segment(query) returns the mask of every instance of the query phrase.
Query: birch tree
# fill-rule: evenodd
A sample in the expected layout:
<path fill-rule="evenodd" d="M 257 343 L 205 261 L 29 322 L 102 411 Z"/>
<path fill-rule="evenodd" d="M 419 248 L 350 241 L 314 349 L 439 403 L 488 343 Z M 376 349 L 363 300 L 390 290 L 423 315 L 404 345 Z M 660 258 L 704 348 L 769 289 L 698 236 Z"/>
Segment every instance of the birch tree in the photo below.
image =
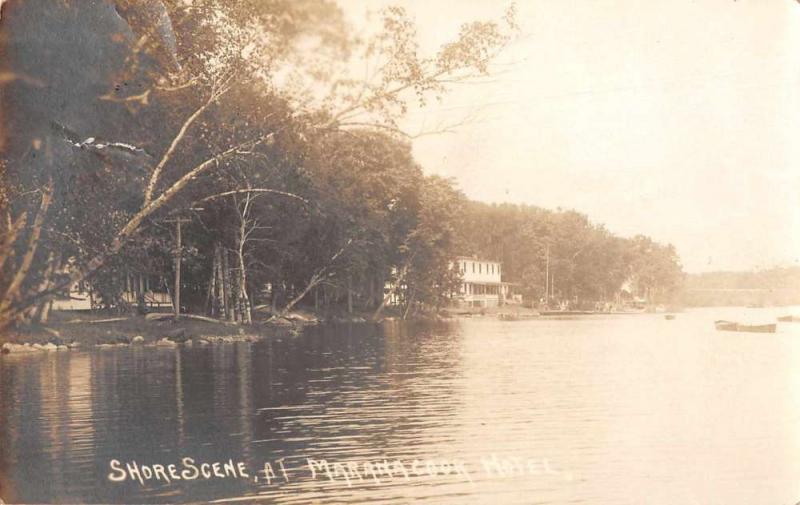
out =
<path fill-rule="evenodd" d="M 368 126 L 400 134 L 396 122 L 413 102 L 423 106 L 430 97 L 446 92 L 448 83 L 487 74 L 492 59 L 508 42 L 514 27 L 513 8 L 500 20 L 465 24 L 457 39 L 429 57 L 417 54 L 414 26 L 405 10 L 394 8 L 386 10 L 379 35 L 363 48 L 362 56 L 375 57 L 375 71 L 362 79 L 336 78 L 333 69 L 355 43 L 347 37 L 342 24 L 328 21 L 342 16 L 324 2 L 263 4 L 258 2 L 224 2 L 220 0 L 169 1 L 119 0 L 113 4 L 128 27 L 115 33 L 88 33 L 99 41 L 124 41 L 113 51 L 127 51 L 124 58 L 99 61 L 104 52 L 87 52 L 94 67 L 113 66 L 113 77 L 92 103 L 104 111 L 124 111 L 128 121 L 114 121 L 110 134 L 89 129 L 96 125 L 56 125 L 44 147 L 32 140 L 34 150 L 48 149 L 55 142 L 62 151 L 97 157 L 100 168 L 91 177 L 119 182 L 121 174 L 126 174 L 124 206 L 101 210 L 108 218 L 102 227 L 103 243 L 82 241 L 67 275 L 53 283 L 30 277 L 34 269 L 39 278 L 47 269 L 32 267 L 37 258 L 45 262 L 50 251 L 39 246 L 50 206 L 59 204 L 49 194 L 47 176 L 40 178 L 4 200 L 5 204 L 0 256 L 5 262 L 0 304 L 0 330 L 9 327 L 41 300 L 93 275 L 144 233 L 162 215 L 191 200 L 185 195 L 207 176 L 231 159 L 255 156 L 259 148 L 270 143 L 281 130 L 302 123 L 309 135 Z M 198 146 L 204 117 L 234 102 L 232 90 L 251 89 L 286 102 L 293 111 L 273 128 L 236 129 L 224 143 Z M 35 2 L 16 5 L 19 15 L 59 22 L 58 15 L 76 20 L 98 14 L 81 2 L 65 2 L 54 7 Z M 26 173 L 26 157 L 4 174 L 8 187 L 16 187 L 14 179 Z M 44 172 L 58 173 L 63 161 L 59 156 Z M 50 76 L 23 81 L 33 89 Z M 317 100 L 311 91 L 327 87 L 330 91 Z M 40 189 L 38 209 L 31 184 Z M 205 128 L 226 128 L 221 124 L 205 124 Z M 73 28 L 77 33 L 88 28 L 76 24 Z M 308 59 L 309 46 L 318 58 Z M 19 143 L 17 151 L 24 152 L 28 146 Z M 80 83 L 87 75 L 72 76 Z M 120 21 L 108 17 L 108 26 Z M 209 186 L 206 195 L 218 192 Z"/>

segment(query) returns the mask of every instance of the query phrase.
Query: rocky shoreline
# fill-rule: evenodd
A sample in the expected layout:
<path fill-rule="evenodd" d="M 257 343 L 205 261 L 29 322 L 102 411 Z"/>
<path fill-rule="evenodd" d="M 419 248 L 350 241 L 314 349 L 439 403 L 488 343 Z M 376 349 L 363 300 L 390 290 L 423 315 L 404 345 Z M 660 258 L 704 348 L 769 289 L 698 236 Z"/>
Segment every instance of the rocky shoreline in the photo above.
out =
<path fill-rule="evenodd" d="M 371 322 L 368 314 L 330 314 L 323 316 L 307 311 L 295 311 L 282 317 L 259 322 L 249 325 L 242 325 L 197 315 L 186 314 L 176 321 L 172 314 L 164 313 L 110 317 L 106 314 L 88 314 L 62 313 L 54 315 L 47 326 L 28 327 L 0 336 L 0 354 L 21 354 L 98 349 L 114 349 L 130 347 L 159 348 L 202 346 L 240 342 L 254 342 L 271 338 L 291 338 L 299 336 L 305 327 L 332 324 L 366 324 Z M 458 318 L 460 314 L 448 314 L 425 318 L 420 321 L 440 321 Z M 379 322 L 392 322 L 400 319 L 388 314 Z"/>
<path fill-rule="evenodd" d="M 242 342 L 256 342 L 270 337 L 264 335 L 244 334 L 242 335 L 229 335 L 221 336 L 213 335 L 190 338 L 180 338 L 165 336 L 155 340 L 147 340 L 142 335 L 137 335 L 131 338 L 123 337 L 116 337 L 112 340 L 86 345 L 82 345 L 81 342 L 73 339 L 68 342 L 55 338 L 45 343 L 33 342 L 4 342 L 0 348 L 0 354 L 21 354 L 45 352 L 52 352 L 86 350 L 94 348 L 99 349 L 113 349 L 135 347 L 147 348 L 158 347 L 182 347 L 203 346 L 214 344 Z"/>
<path fill-rule="evenodd" d="M 58 316 L 46 326 L 23 328 L 12 333 L 0 336 L 0 354 L 24 354 L 95 349 L 115 349 L 129 347 L 179 347 L 202 346 L 221 343 L 252 342 L 268 338 L 289 337 L 299 335 L 302 327 L 319 323 L 316 319 L 303 316 L 243 326 L 199 316 L 187 316 L 176 321 L 167 314 L 151 314 L 147 316 L 107 317 L 88 315 L 76 316 L 63 314 Z"/>
<path fill-rule="evenodd" d="M 280 318 L 244 326 L 196 315 L 184 315 L 177 322 L 171 314 L 149 314 L 145 316 L 131 316 L 113 317 L 84 314 L 77 317 L 73 314 L 59 314 L 46 326 L 25 328 L 7 335 L 0 335 L 0 354 L 24 354 L 97 349 L 114 349 L 130 347 L 159 348 L 202 346 L 240 342 L 254 342 L 270 338 L 290 338 L 300 335 L 304 327 L 322 324 L 360 324 L 369 321 L 362 315 L 334 315 L 323 319 L 309 312 L 297 311 Z"/>

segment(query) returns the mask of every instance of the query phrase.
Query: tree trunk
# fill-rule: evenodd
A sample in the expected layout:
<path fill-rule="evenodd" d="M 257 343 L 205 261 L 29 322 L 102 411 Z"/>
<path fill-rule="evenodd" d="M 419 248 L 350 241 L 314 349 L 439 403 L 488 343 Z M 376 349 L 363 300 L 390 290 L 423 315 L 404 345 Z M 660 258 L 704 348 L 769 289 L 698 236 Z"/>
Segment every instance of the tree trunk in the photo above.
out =
<path fill-rule="evenodd" d="M 175 262 L 175 283 L 173 300 L 174 304 L 175 316 L 176 320 L 180 317 L 181 309 L 181 280 L 182 246 L 182 239 L 181 228 L 182 220 L 179 218 L 175 220 L 176 226 L 176 239 Z"/>
<path fill-rule="evenodd" d="M 219 265 L 218 264 L 218 260 L 216 252 L 216 245 L 215 243 L 212 255 L 212 271 L 209 283 L 210 287 L 210 314 L 215 318 L 219 316 L 219 299 L 218 295 L 219 287 L 217 282 Z"/>
<path fill-rule="evenodd" d="M 247 291 L 247 287 L 246 278 L 243 274 L 240 279 L 240 294 L 242 309 L 242 322 L 245 324 L 252 324 L 251 303 L 250 305 L 249 297 Z"/>
<path fill-rule="evenodd" d="M 215 279 L 216 271 L 215 272 L 216 267 L 214 259 L 212 257 L 212 271 L 209 279 L 207 291 L 207 295 L 205 304 L 204 308 L 204 312 L 211 317 L 215 317 L 214 310 Z"/>
<path fill-rule="evenodd" d="M 368 278 L 368 297 L 364 307 L 367 308 L 374 306 L 375 302 L 375 280 L 374 276 L 369 275 Z"/>
<path fill-rule="evenodd" d="M 408 270 L 408 265 L 406 264 L 400 269 L 399 274 L 392 287 L 389 292 L 384 295 L 380 304 L 373 313 L 372 318 L 374 320 L 378 320 L 389 301 L 392 295 L 396 294 L 400 286 L 405 280 Z"/>
<path fill-rule="evenodd" d="M 225 290 L 226 286 L 225 286 L 223 269 L 222 248 L 220 243 L 216 243 L 214 258 L 216 269 L 216 278 L 215 283 L 217 290 L 215 294 L 215 301 L 217 312 L 217 317 L 221 319 L 227 319 L 228 315 L 227 294 Z"/>
<path fill-rule="evenodd" d="M 53 275 L 60 269 L 61 259 L 60 254 L 58 257 L 51 251 L 48 256 L 48 260 L 46 269 L 39 287 L 40 290 L 46 290 L 50 288 L 53 283 Z M 50 297 L 46 297 L 39 302 L 39 303 L 32 312 L 32 320 L 37 321 L 43 324 L 47 323 L 50 308 L 52 301 Z"/>
<path fill-rule="evenodd" d="M 298 294 L 281 310 L 279 314 L 274 314 L 272 318 L 280 317 L 287 313 L 300 301 L 304 298 L 307 293 L 325 280 L 326 278 L 330 276 L 329 272 L 330 268 L 336 261 L 346 250 L 352 244 L 353 240 L 349 239 L 342 248 L 333 255 L 327 264 L 315 273 L 312 276 L 305 288 Z"/>
<path fill-rule="evenodd" d="M 41 309 L 39 320 L 41 324 L 47 324 L 49 320 L 49 316 L 52 306 L 52 300 L 48 299 L 44 304 Z"/>
<path fill-rule="evenodd" d="M 405 320 L 407 319 L 411 308 L 414 303 L 415 299 L 416 291 L 415 289 L 412 289 L 404 312 L 402 317 L 404 321 Z"/>
<path fill-rule="evenodd" d="M 308 292 L 319 284 L 324 279 L 320 274 L 315 274 L 310 281 L 302 291 L 298 294 L 282 309 L 278 315 L 272 317 L 280 317 L 286 314 L 292 310 L 295 305 L 303 299 Z"/>
<path fill-rule="evenodd" d="M 0 249 L 0 269 L 1 271 L 6 261 L 9 257 L 13 257 L 14 251 L 13 245 L 17 238 L 18 233 L 23 229 L 27 222 L 28 213 L 23 213 L 12 223 L 5 234 L 3 243 Z M 9 213 L 8 218 L 9 223 L 11 218 Z"/>
<path fill-rule="evenodd" d="M 274 281 L 271 285 L 270 295 L 271 297 L 271 313 L 276 315 L 278 308 L 277 310 L 278 302 L 278 283 Z"/>
<path fill-rule="evenodd" d="M 75 269 L 63 280 L 53 286 L 49 292 L 34 292 L 19 300 L 9 301 L 5 294 L 0 302 L 0 331 L 6 328 L 18 314 L 24 312 L 24 308 L 35 302 L 39 298 L 50 295 L 59 290 L 85 279 L 105 264 L 108 259 L 119 253 L 129 239 L 138 232 L 143 221 L 171 200 L 188 184 L 210 168 L 216 165 L 219 161 L 236 153 L 244 147 L 258 143 L 263 139 L 252 141 L 234 146 L 207 159 L 195 166 L 166 189 L 157 197 L 142 206 L 117 233 L 106 250 L 95 255 L 84 267 Z M 52 181 L 45 192 L 42 203 L 44 204 L 46 195 L 47 204 L 42 206 L 46 209 L 49 205 L 52 192 Z M 36 241 L 38 241 L 38 231 L 42 227 L 34 225 L 32 235 L 36 235 Z M 21 308 L 10 308 L 16 302 Z M 27 276 L 27 270 L 22 277 Z"/>
<path fill-rule="evenodd" d="M 228 250 L 222 247 L 222 275 L 224 290 L 224 300 L 226 319 L 229 321 L 235 321 L 232 287 L 230 275 L 228 255 Z"/>
<path fill-rule="evenodd" d="M 353 314 L 353 308 L 352 285 L 352 275 L 348 273 L 347 280 L 347 306 L 348 314 Z"/>
<path fill-rule="evenodd" d="M 239 246 L 237 251 L 238 255 L 239 269 L 239 295 L 241 308 L 242 322 L 246 324 L 252 324 L 252 319 L 251 310 L 249 298 L 247 292 L 247 283 L 246 268 L 243 247 L 244 249 L 244 243 L 240 240 Z"/>
<path fill-rule="evenodd" d="M 39 208 L 33 222 L 26 249 L 19 267 L 5 291 L 0 302 L 0 332 L 12 324 L 18 316 L 24 312 L 26 307 L 18 308 L 13 307 L 19 296 L 23 284 L 29 272 L 37 250 L 46 214 L 52 200 L 53 184 L 51 180 L 43 190 Z"/>
<path fill-rule="evenodd" d="M 234 313 L 234 321 L 238 323 L 242 322 L 242 311 L 240 295 L 240 284 L 239 282 L 240 278 L 237 270 L 237 275 L 232 276 L 231 279 L 232 293 Z"/>

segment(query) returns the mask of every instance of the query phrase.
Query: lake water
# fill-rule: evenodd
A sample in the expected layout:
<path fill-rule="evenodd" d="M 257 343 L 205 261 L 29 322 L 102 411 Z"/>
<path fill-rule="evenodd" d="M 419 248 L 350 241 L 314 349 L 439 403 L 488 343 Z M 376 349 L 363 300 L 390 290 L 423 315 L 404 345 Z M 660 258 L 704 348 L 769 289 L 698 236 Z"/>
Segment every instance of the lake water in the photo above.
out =
<path fill-rule="evenodd" d="M 236 500 L 269 503 L 524 503 L 792 505 L 800 501 L 800 323 L 781 323 L 776 334 L 715 332 L 712 320 L 723 318 L 769 322 L 792 309 L 725 309 L 690 310 L 671 322 L 656 314 L 514 321 L 478 318 L 441 326 L 388 325 L 312 329 L 302 336 L 275 341 L 174 349 L 136 348 L 0 357 L 0 497 L 9 502 L 157 503 Z"/>

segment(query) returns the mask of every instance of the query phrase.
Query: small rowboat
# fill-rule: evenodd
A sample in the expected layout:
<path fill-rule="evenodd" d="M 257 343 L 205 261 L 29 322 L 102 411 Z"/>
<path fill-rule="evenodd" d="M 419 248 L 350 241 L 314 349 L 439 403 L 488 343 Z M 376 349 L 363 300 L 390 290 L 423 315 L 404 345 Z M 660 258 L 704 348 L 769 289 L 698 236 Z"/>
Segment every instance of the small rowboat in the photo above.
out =
<path fill-rule="evenodd" d="M 780 322 L 800 322 L 800 316 L 796 316 L 790 315 L 788 316 L 782 316 L 776 319 Z"/>
<path fill-rule="evenodd" d="M 717 330 L 724 331 L 738 331 L 738 323 L 729 321 L 722 320 L 718 320 L 714 323 Z"/>
<path fill-rule="evenodd" d="M 673 320 L 675 319 L 675 315 L 671 314 L 667 314 L 663 317 L 667 320 Z"/>
<path fill-rule="evenodd" d="M 777 324 L 751 325 L 746 325 L 735 322 L 720 320 L 714 322 L 717 330 L 724 331 L 750 332 L 763 333 L 775 333 Z"/>

